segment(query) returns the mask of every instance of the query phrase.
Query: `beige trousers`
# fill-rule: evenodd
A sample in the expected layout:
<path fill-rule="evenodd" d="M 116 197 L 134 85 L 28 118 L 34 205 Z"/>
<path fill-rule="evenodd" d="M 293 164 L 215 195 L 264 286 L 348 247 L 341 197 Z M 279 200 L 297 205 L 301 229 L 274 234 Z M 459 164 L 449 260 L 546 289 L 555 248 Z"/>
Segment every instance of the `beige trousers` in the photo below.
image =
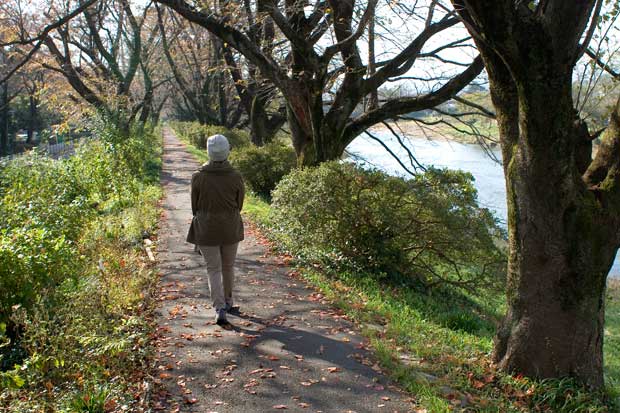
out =
<path fill-rule="evenodd" d="M 232 292 L 234 284 L 234 264 L 239 243 L 215 246 L 198 246 L 206 263 L 210 293 L 213 307 L 217 310 L 224 308 L 226 304 L 233 305 L 233 299 Z"/>

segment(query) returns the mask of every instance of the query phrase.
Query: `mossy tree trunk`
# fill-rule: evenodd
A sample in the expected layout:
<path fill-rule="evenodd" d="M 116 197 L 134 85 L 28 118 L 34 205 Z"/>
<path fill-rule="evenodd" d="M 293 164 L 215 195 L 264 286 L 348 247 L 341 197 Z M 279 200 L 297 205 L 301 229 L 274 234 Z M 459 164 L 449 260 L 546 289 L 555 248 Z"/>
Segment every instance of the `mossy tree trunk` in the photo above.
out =
<path fill-rule="evenodd" d="M 604 139 L 604 145 L 593 162 L 591 139 L 584 122 L 577 118 L 572 96 L 572 71 L 584 47 L 579 42 L 589 20 L 595 1 L 567 2 L 551 0 L 532 7 L 516 6 L 510 1 L 501 1 L 492 9 L 483 1 L 452 1 L 475 39 L 489 74 L 492 98 L 497 111 L 507 187 L 509 244 L 508 283 L 508 311 L 496 337 L 494 357 L 499 366 L 507 371 L 537 378 L 573 377 L 594 388 L 603 386 L 603 353 L 604 298 L 606 278 L 620 244 L 619 190 L 620 136 L 620 105 L 616 109 Z"/>

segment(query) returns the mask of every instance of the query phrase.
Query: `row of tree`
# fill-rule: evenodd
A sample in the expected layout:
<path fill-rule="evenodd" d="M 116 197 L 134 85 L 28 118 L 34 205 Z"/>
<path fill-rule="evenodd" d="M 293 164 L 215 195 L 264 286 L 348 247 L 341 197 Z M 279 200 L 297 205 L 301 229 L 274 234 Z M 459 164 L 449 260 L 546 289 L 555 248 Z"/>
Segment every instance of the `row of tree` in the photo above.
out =
<path fill-rule="evenodd" d="M 470 47 L 465 31 L 454 28 L 460 23 L 454 12 L 439 2 L 414 7 L 393 3 L 378 5 L 376 0 L 362 6 L 344 2 L 307 4 L 303 2 L 216 2 L 203 10 L 185 2 L 161 2 L 179 13 L 154 3 L 139 7 L 128 0 L 103 0 L 37 3 L 33 0 L 16 0 L 1 6 L 4 51 L 13 63 L 5 65 L 5 77 L 18 67 L 27 70 L 43 68 L 51 75 L 60 74 L 72 88 L 67 97 L 75 103 L 85 102 L 124 131 L 134 122 L 157 118 L 167 102 L 177 117 L 230 127 L 249 125 L 254 143 L 260 145 L 269 141 L 286 122 L 301 164 L 311 164 L 339 157 L 350 142 L 369 127 L 411 112 L 432 108 L 449 100 L 480 74 L 483 68 L 481 58 L 450 62 L 441 53 L 460 47 Z M 417 77 L 422 92 L 379 102 L 377 90 L 408 75 L 417 63 L 430 74 Z M 375 41 L 383 48 L 393 47 L 395 51 L 385 50 L 376 57 Z M 400 19 L 399 29 L 389 27 L 388 19 Z M 39 18 L 38 7 L 46 7 L 45 18 Z M 358 112 L 361 105 L 366 109 L 361 117 Z M 368 49 L 364 57 L 359 49 Z M 433 69 L 443 63 L 441 70 Z"/>
<path fill-rule="evenodd" d="M 124 132 L 134 124 L 157 119 L 165 106 L 179 118 L 234 127 L 247 125 L 257 146 L 269 141 L 283 127 L 289 132 L 301 166 L 339 158 L 349 143 L 370 127 L 421 110 L 433 109 L 453 99 L 468 108 L 468 114 L 497 118 L 508 193 L 509 262 L 508 267 L 508 313 L 496 339 L 495 358 L 502 368 L 536 377 L 572 376 L 596 388 L 603 384 L 602 344 L 606 279 L 620 242 L 620 99 L 613 109 L 606 130 L 590 131 L 578 107 L 582 99 L 574 96 L 574 70 L 585 54 L 591 57 L 590 76 L 596 67 L 614 77 L 619 76 L 613 61 L 603 56 L 601 45 L 614 36 L 620 3 L 609 0 L 550 0 L 528 1 L 496 0 L 491 7 L 483 0 L 380 1 L 328 0 L 159 0 L 146 4 L 131 4 L 129 0 L 81 0 L 59 1 L 14 0 L 1 6 L 4 81 L 19 70 L 47 69 L 49 76 L 60 76 L 71 88 L 67 98 L 76 104 L 85 102 Z M 477 79 L 486 68 L 494 111 L 458 95 L 462 90 Z M 380 93 L 389 83 L 409 81 L 418 91 L 405 96 L 392 97 Z M 2 82 L 4 109 L 9 101 L 7 82 Z M 591 151 L 594 138 L 603 137 L 595 157 Z"/>

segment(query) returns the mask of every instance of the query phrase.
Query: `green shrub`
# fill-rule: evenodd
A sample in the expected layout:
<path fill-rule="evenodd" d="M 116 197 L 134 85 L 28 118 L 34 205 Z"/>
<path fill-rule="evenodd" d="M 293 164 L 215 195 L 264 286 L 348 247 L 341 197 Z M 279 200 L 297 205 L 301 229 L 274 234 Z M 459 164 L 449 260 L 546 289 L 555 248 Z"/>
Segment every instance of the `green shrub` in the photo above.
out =
<path fill-rule="evenodd" d="M 0 224 L 0 323 L 10 324 L 10 309 L 19 304 L 28 310 L 44 291 L 55 286 L 68 277 L 77 277 L 80 266 L 77 241 L 86 224 L 100 214 L 116 213 L 117 233 L 112 234 L 112 238 L 122 238 L 131 244 L 140 241 L 142 228 L 152 226 L 152 222 L 146 223 L 144 217 L 150 216 L 142 211 L 144 202 L 140 200 L 145 187 L 143 180 L 154 180 L 152 171 L 157 169 L 150 164 L 159 145 L 153 139 L 154 134 L 144 134 L 112 145 L 108 142 L 101 140 L 82 145 L 72 157 L 58 161 L 34 156 L 8 163 L 0 169 L 0 213 L 4 218 Z"/>
<path fill-rule="evenodd" d="M 75 179 L 75 173 L 69 162 L 59 162 L 32 156 L 12 162 L 0 169 L 0 213 L 3 218 L 0 222 L 0 228 L 9 230 L 13 228 L 43 228 L 54 237 L 63 235 L 70 239 L 75 238 L 79 232 L 80 225 L 88 218 L 89 211 L 85 211 L 88 198 L 86 191 Z"/>
<path fill-rule="evenodd" d="M 241 173 L 248 187 L 257 194 L 268 198 L 271 192 L 276 186 L 279 181 L 296 167 L 296 158 L 294 150 L 290 147 L 278 142 L 272 142 L 262 147 L 248 146 L 236 149 L 231 152 L 230 161 Z"/>
<path fill-rule="evenodd" d="M 248 132 L 238 129 L 231 130 L 222 126 L 212 125 L 203 125 L 198 122 L 170 122 L 170 126 L 182 137 L 188 140 L 193 145 L 201 149 L 206 149 L 206 144 L 208 137 L 217 134 L 225 135 L 233 148 L 239 148 L 250 144 L 250 141 Z"/>
<path fill-rule="evenodd" d="M 149 329 L 148 323 L 141 315 L 148 308 L 156 279 L 137 245 L 154 229 L 158 216 L 156 203 L 162 193 L 158 185 L 161 145 L 160 135 L 148 130 L 134 131 L 130 137 L 117 136 L 112 127 L 98 134 L 99 139 L 82 145 L 71 158 L 56 160 L 30 156 L 0 165 L 0 213 L 4 218 L 0 223 L 0 411 L 101 411 L 101 405 L 109 391 L 116 401 L 131 406 L 133 381 L 146 357 Z"/>
<path fill-rule="evenodd" d="M 41 228 L 31 229 L 24 229 L 18 228 L 10 232 L 3 229 L 0 233 L 0 323 L 7 323 L 12 312 L 12 307 L 18 305 L 30 308 L 35 302 L 39 294 L 46 289 L 54 288 L 65 279 L 76 275 L 76 269 L 79 264 L 79 258 L 76 247 L 73 243 L 62 236 L 55 237 L 47 231 Z"/>
<path fill-rule="evenodd" d="M 271 215 L 273 234 L 277 241 L 292 253 L 305 259 L 318 260 L 329 266 L 345 266 L 380 274 L 412 278 L 430 286 L 441 283 L 449 283 L 465 287 L 480 284 L 491 285 L 502 281 L 505 264 L 505 254 L 497 245 L 498 238 L 503 236 L 493 216 L 489 211 L 478 206 L 471 175 L 454 171 L 432 169 L 409 180 L 391 176 L 379 171 L 369 170 L 347 163 L 329 162 L 318 167 L 297 170 L 286 176 L 273 192 Z"/>

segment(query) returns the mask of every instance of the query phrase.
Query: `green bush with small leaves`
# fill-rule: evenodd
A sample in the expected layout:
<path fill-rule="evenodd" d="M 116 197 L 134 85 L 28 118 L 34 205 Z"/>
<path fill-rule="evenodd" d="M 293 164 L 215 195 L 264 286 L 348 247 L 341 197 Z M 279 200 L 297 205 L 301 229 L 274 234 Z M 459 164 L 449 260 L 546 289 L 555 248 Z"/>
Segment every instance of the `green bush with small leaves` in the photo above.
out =
<path fill-rule="evenodd" d="M 76 276 L 80 263 L 79 255 L 75 243 L 62 236 L 56 236 L 42 228 L 27 229 L 17 228 L 9 233 L 5 230 L 0 230 L 0 323 L 8 323 L 14 306 L 32 307 L 41 293 L 47 290 L 53 289 L 66 278 Z"/>
<path fill-rule="evenodd" d="M 153 231 L 159 218 L 156 203 L 160 197 L 161 134 L 150 129 L 133 131 L 128 138 L 102 123 L 96 133 L 98 138 L 81 145 L 73 156 L 58 160 L 29 155 L 0 165 L 0 213 L 4 218 L 0 223 L 0 410 L 10 412 L 35 411 L 107 411 L 115 405 L 125 405 L 133 410 L 136 375 L 147 359 L 150 328 L 143 314 L 152 306 L 156 278 L 141 249 L 142 239 Z"/>
<path fill-rule="evenodd" d="M 241 173 L 247 186 L 255 193 L 266 198 L 270 197 L 271 192 L 282 178 L 293 170 L 296 166 L 296 156 L 294 151 L 291 147 L 278 142 L 272 142 L 262 147 L 247 146 L 233 150 L 230 156 L 230 161 L 234 167 L 238 169 Z"/>
<path fill-rule="evenodd" d="M 394 177 L 378 170 L 367 170 L 349 163 L 329 162 L 316 167 L 296 170 L 282 179 L 274 191 L 271 210 L 272 232 L 277 241 L 290 252 L 302 258 L 320 262 L 328 266 L 344 266 L 364 272 L 370 271 L 380 276 L 405 276 L 420 282 L 424 285 L 450 284 L 464 287 L 502 285 L 507 257 L 497 243 L 504 235 L 490 211 L 479 207 L 471 175 L 456 171 L 431 169 L 410 179 Z"/>

